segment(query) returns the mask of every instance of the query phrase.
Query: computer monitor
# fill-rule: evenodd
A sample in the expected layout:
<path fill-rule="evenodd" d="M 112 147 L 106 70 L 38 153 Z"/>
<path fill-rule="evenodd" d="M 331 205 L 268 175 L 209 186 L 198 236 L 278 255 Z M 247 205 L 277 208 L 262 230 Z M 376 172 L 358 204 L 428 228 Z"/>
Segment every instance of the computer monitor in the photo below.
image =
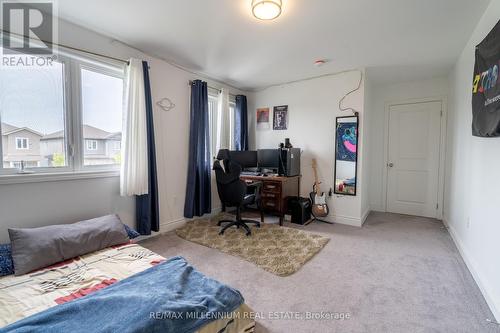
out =
<path fill-rule="evenodd" d="M 261 170 L 264 169 L 278 169 L 279 165 L 279 150 L 277 149 L 259 149 L 257 153 L 258 157 L 258 166 Z"/>
<path fill-rule="evenodd" d="M 239 164 L 243 170 L 247 169 L 256 168 L 258 163 L 257 155 L 257 151 L 230 151 L 229 154 L 230 160 L 235 162 Z"/>

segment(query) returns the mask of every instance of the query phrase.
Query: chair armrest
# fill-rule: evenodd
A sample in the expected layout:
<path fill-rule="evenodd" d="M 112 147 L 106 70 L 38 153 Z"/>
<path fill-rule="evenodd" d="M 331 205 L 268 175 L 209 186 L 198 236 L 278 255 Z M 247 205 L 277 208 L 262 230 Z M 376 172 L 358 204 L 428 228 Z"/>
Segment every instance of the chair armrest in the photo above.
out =
<path fill-rule="evenodd" d="M 247 187 L 247 193 L 251 193 L 255 194 L 255 201 L 258 207 L 260 208 L 261 200 L 261 189 L 263 185 L 263 182 L 261 181 L 254 181 L 246 183 Z"/>
<path fill-rule="evenodd" d="M 246 183 L 248 187 L 253 187 L 260 188 L 263 184 L 263 182 L 261 181 L 252 181 L 254 182 Z"/>

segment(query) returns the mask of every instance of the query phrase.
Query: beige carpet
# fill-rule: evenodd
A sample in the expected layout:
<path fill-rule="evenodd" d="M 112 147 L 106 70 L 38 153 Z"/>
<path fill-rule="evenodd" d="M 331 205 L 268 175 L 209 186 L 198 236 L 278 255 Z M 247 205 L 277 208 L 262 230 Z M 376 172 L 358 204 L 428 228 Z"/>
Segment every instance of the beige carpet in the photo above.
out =
<path fill-rule="evenodd" d="M 142 245 L 166 257 L 183 256 L 201 272 L 240 291 L 251 308 L 261 313 L 262 317 L 257 319 L 256 333 L 376 333 L 380 332 L 389 333 L 466 333 L 470 332 L 500 333 L 500 327 L 485 321 L 493 316 L 443 224 L 435 220 L 393 214 L 371 213 L 363 228 L 334 224 L 313 223 L 305 227 L 284 222 L 285 226 L 320 234 L 330 237 L 331 241 L 296 273 L 284 278 L 267 272 L 247 261 L 183 239 L 172 232 L 142 241 Z M 278 311 L 287 313 L 322 312 L 350 313 L 350 318 L 343 320 L 320 319 L 316 320 L 277 318 L 269 315 Z M 266 216 L 266 223 L 273 218 Z"/>
<path fill-rule="evenodd" d="M 271 224 L 263 224 L 260 228 L 252 227 L 252 236 L 246 236 L 244 230 L 233 227 L 227 229 L 223 235 L 219 235 L 220 228 L 216 222 L 225 217 L 222 214 L 212 219 L 200 219 L 189 222 L 184 226 L 176 230 L 178 236 L 192 242 L 216 249 L 228 254 L 242 258 L 256 265 L 269 272 L 279 276 L 287 276 L 296 272 L 328 243 L 329 238 L 304 231 Z M 228 215 L 226 218 L 232 219 Z"/>

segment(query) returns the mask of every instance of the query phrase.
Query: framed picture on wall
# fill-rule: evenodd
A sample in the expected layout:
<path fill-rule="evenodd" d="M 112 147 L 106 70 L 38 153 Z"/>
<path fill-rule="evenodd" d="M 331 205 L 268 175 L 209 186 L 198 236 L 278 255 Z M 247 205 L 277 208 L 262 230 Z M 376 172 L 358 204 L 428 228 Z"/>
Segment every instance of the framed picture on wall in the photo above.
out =
<path fill-rule="evenodd" d="M 270 109 L 268 108 L 258 108 L 257 111 L 257 123 L 268 123 L 269 121 L 269 117 Z"/>
<path fill-rule="evenodd" d="M 270 127 L 269 120 L 270 122 L 270 108 L 258 108 L 256 114 L 256 119 L 257 129 L 262 130 L 269 129 Z"/>
<path fill-rule="evenodd" d="M 288 120 L 288 105 L 283 105 L 285 106 L 275 106 L 273 110 L 273 130 L 287 130 Z"/>

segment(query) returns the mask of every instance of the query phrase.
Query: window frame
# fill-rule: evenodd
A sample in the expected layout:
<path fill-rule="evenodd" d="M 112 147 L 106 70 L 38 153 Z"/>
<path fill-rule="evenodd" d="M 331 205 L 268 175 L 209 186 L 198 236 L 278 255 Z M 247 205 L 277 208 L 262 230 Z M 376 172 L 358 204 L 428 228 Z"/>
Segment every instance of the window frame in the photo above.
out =
<path fill-rule="evenodd" d="M 84 139 L 86 143 L 86 150 L 89 151 L 97 151 L 98 149 L 98 142 L 97 140 L 89 139 Z M 94 147 L 95 145 L 95 149 Z"/>
<path fill-rule="evenodd" d="M 76 134 L 77 138 L 75 143 L 75 147 L 79 147 L 79 153 L 75 154 L 75 159 L 78 163 L 80 171 L 119 171 L 121 166 L 118 164 L 87 165 L 85 165 L 84 149 L 83 145 L 85 140 L 83 136 L 83 104 L 81 84 L 82 82 L 81 74 L 82 70 L 90 71 L 105 75 L 114 77 L 122 80 L 123 90 L 122 98 L 125 99 L 125 89 L 126 85 L 125 78 L 125 69 L 123 65 L 120 67 L 97 63 L 94 61 L 80 61 L 76 66 L 75 71 L 77 72 L 78 94 L 78 103 L 77 107 L 78 111 L 78 123 L 74 126 L 78 129 Z M 81 147 L 76 143 L 80 143 Z M 123 112 L 122 114 L 122 120 L 123 118 Z M 123 133 L 123 127 L 122 129 L 122 135 Z"/>
<path fill-rule="evenodd" d="M 29 150 L 29 138 L 25 137 L 15 137 L 15 142 L 16 150 Z M 21 147 L 20 148 L 18 144 L 19 142 L 23 143 L 24 141 L 26 142 L 26 146 L 25 148 Z M 21 146 L 23 146 L 22 143 Z"/>
<path fill-rule="evenodd" d="M 231 150 L 235 150 L 235 142 L 234 138 L 235 136 L 235 118 L 236 102 L 234 97 L 234 95 L 232 99 L 230 95 L 228 108 L 229 112 L 229 149 Z"/>
<path fill-rule="evenodd" d="M 220 90 L 216 90 L 212 88 L 208 90 L 208 95 L 209 127 L 209 147 L 211 156 L 214 161 L 218 153 L 217 151 L 212 151 L 217 149 L 217 145 L 219 130 L 221 116 L 219 113 L 219 104 L 221 99 L 219 97 L 221 93 Z M 228 107 L 229 116 L 227 126 L 230 127 L 226 129 L 229 137 L 228 148 L 230 150 L 235 150 L 234 137 L 234 130 L 235 116 L 236 100 L 234 95 L 229 94 Z M 214 110 L 210 113 L 210 106 L 211 102 L 215 102 Z"/>
<path fill-rule="evenodd" d="M 123 83 L 123 98 L 125 98 L 126 78 L 126 68 L 125 63 L 59 47 L 56 53 L 57 57 L 56 61 L 62 64 L 63 68 L 62 73 L 63 88 L 61 92 L 63 96 L 63 108 L 64 138 L 63 144 L 65 156 L 65 167 L 45 167 L 27 168 L 34 173 L 26 174 L 20 174 L 16 168 L 4 168 L 2 134 L 0 128 L 0 184 L 48 181 L 64 179 L 76 179 L 95 178 L 119 175 L 120 164 L 98 165 L 84 165 L 84 154 L 85 150 L 83 134 L 83 114 L 81 82 L 81 70 L 84 69 L 119 78 Z"/>
<path fill-rule="evenodd" d="M 68 140 L 69 136 L 72 131 L 72 124 L 69 119 L 72 117 L 67 115 L 71 113 L 69 106 L 69 102 L 71 98 L 68 81 L 69 83 L 71 79 L 71 72 L 69 68 L 70 58 L 62 54 L 58 54 L 56 59 L 52 60 L 55 62 L 61 63 L 63 68 L 61 74 L 63 75 L 62 79 L 63 85 L 62 95 L 63 99 L 63 112 L 64 134 L 64 141 L 65 159 L 66 165 L 61 167 L 46 167 L 26 168 L 34 173 L 26 174 L 21 173 L 17 168 L 3 168 L 4 159 L 3 158 L 2 141 L 0 135 L 0 175 L 1 183 L 13 183 L 22 182 L 21 179 L 25 177 L 30 177 L 34 174 L 39 175 L 45 175 L 49 174 L 52 175 L 62 173 L 74 173 L 73 162 L 69 157 Z M 16 181 L 12 182 L 11 179 L 16 179 Z"/>
<path fill-rule="evenodd" d="M 217 142 L 217 136 L 213 134 L 217 134 L 218 120 L 218 111 L 219 97 L 209 91 L 208 96 L 208 106 L 209 116 L 208 114 L 209 122 L 209 145 L 210 155 L 213 160 L 215 160 L 217 154 L 216 150 Z M 212 101 L 214 108 L 210 113 L 210 105 Z"/>

